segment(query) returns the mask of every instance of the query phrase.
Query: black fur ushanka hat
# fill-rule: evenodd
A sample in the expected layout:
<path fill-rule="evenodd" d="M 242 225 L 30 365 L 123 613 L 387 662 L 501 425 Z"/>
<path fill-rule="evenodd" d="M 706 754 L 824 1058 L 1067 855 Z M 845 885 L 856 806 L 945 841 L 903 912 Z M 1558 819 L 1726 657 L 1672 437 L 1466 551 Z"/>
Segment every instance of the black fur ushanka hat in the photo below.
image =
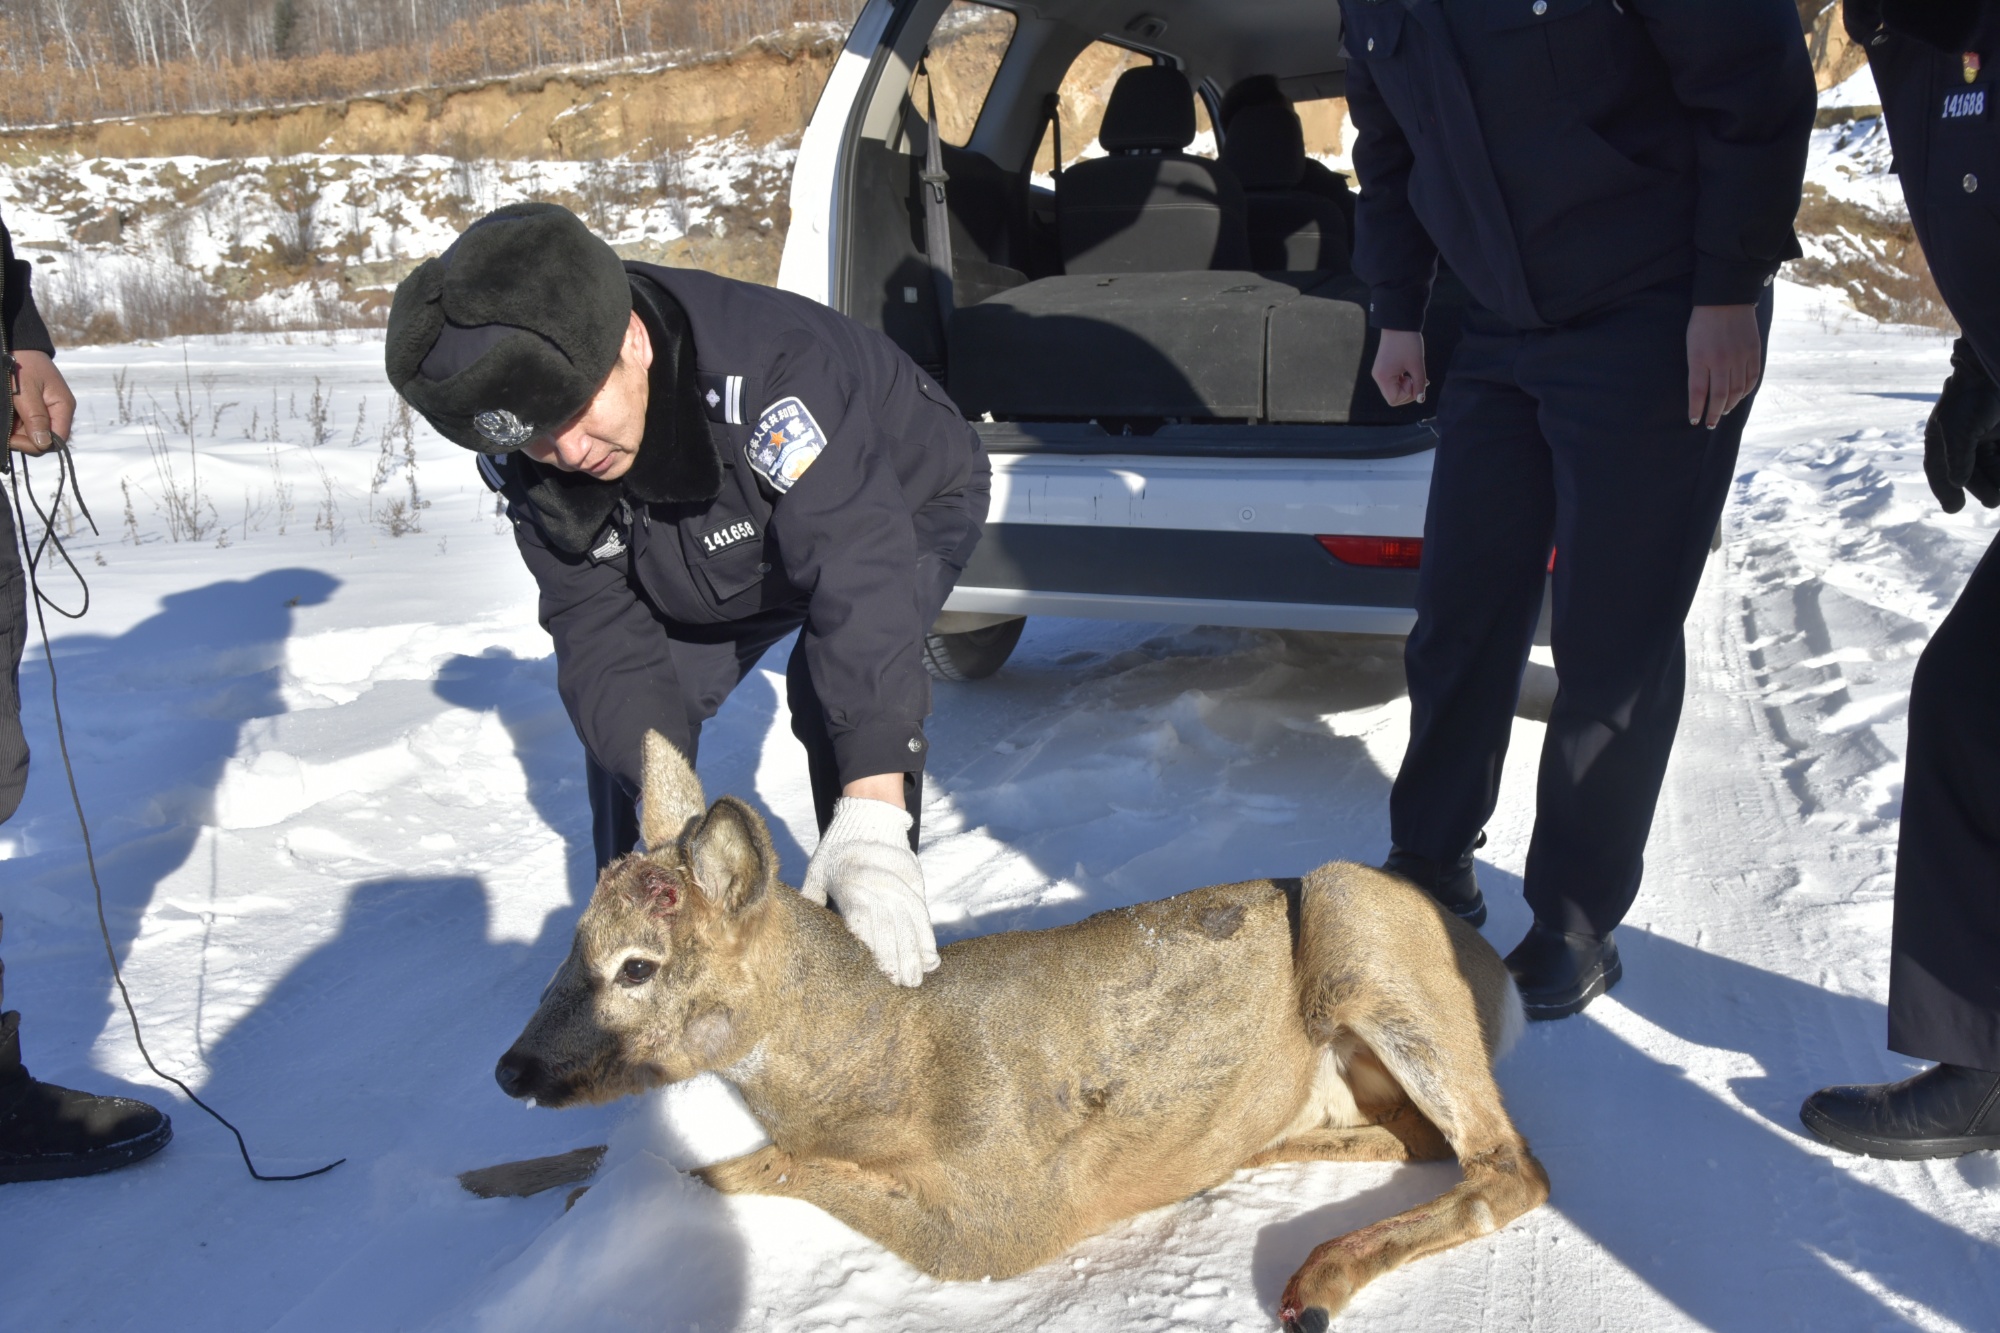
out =
<path fill-rule="evenodd" d="M 626 272 L 616 252 L 565 208 L 551 203 L 532 202 L 504 206 L 475 221 L 442 255 L 419 266 L 397 287 L 389 318 L 384 359 L 391 386 L 448 439 L 481 452 L 507 452 L 576 415 L 590 400 L 617 362 L 634 304 Z"/>

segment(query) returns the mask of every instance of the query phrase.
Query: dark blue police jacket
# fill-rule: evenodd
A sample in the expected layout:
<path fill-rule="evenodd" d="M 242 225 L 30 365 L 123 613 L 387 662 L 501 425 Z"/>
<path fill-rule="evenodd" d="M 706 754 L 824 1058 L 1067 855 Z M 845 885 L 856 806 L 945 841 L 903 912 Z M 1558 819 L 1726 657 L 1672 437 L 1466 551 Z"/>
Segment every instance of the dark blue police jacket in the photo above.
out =
<path fill-rule="evenodd" d="M 638 792 L 642 734 L 687 708 L 668 655 L 667 630 L 690 637 L 728 639 L 739 622 L 799 623 L 810 676 L 824 708 L 841 780 L 922 769 L 931 691 L 921 656 L 924 634 L 982 533 L 990 487 L 990 466 L 975 432 L 941 388 L 886 337 L 802 296 L 695 271 L 628 262 L 638 313 L 652 326 L 646 287 L 668 294 L 686 315 L 712 444 L 721 463 L 721 493 L 702 503 L 651 503 L 630 494 L 620 482 L 594 483 L 569 474 L 544 487 L 549 471 L 520 454 L 480 458 L 487 480 L 507 497 L 520 550 L 540 589 L 539 618 L 555 640 L 559 691 L 584 744 L 599 764 Z M 675 386 L 661 356 L 649 376 L 656 406 Z M 651 406 L 645 448 L 654 443 Z"/>
<path fill-rule="evenodd" d="M 1756 300 L 1780 263 L 1801 254 L 1792 230 L 1817 102 L 1799 15 L 1790 0 L 1340 0 L 1348 64 L 1346 93 L 1359 136 L 1353 158 L 1360 181 L 1353 269 L 1371 286 L 1371 321 L 1380 328 L 1419 329 L 1440 253 L 1479 302 L 1523 330 L 1565 323 L 1662 281 L 1691 274 L 1695 304 L 1746 304 Z"/>
<path fill-rule="evenodd" d="M 1882 102 L 1894 154 L 1892 167 L 1900 180 L 1915 230 L 1943 299 L 1991 374 L 2000 380 L 2000 1 L 1934 0 L 1924 4 L 1884 4 L 1882 0 L 1848 0 L 1843 16 L 1850 36 L 1865 49 Z"/>

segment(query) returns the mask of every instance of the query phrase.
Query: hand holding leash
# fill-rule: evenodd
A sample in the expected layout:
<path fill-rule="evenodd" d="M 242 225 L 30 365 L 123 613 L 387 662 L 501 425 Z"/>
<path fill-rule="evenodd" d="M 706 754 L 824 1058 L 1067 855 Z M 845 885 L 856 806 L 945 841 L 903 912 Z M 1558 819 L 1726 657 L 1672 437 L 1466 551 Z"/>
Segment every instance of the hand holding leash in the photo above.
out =
<path fill-rule="evenodd" d="M 41 456 L 64 441 L 71 434 L 76 399 L 48 353 L 24 349 L 12 353 L 7 369 L 12 410 L 7 446 L 12 450 L 30 456 Z"/>

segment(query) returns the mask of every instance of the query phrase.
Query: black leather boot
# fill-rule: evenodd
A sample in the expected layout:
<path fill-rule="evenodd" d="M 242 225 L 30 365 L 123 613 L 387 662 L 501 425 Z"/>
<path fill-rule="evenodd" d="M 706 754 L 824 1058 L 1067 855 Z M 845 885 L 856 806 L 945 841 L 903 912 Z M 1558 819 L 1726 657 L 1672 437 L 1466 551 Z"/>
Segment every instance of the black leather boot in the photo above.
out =
<path fill-rule="evenodd" d="M 1622 977 L 1622 966 L 1614 940 L 1608 935 L 1600 939 L 1591 935 L 1562 933 L 1538 921 L 1505 960 L 1521 994 L 1528 1019 L 1553 1020 L 1580 1012 L 1590 1001 L 1614 987 Z"/>
<path fill-rule="evenodd" d="M 2000 1073 L 1943 1063 L 1898 1083 L 1831 1086 L 1807 1097 L 1800 1110 L 1801 1121 L 1817 1138 L 1845 1151 L 1880 1158 L 1908 1160 L 1957 1156 L 1974 1151 L 2000 1149 Z"/>
<path fill-rule="evenodd" d="M 1487 916 L 1487 909 L 1476 881 L 1474 854 L 1487 840 L 1483 830 L 1473 845 L 1454 861 L 1440 862 L 1393 847 L 1381 869 L 1415 883 L 1448 910 L 1475 927 L 1482 926 Z"/>
<path fill-rule="evenodd" d="M 97 1096 L 40 1082 L 31 1077 L 21 1062 L 18 1033 L 19 1013 L 0 1014 L 0 1183 L 47 1180 L 94 1174 L 130 1164 L 159 1151 L 171 1138 L 170 1119 L 153 1107 L 131 1099 Z"/>

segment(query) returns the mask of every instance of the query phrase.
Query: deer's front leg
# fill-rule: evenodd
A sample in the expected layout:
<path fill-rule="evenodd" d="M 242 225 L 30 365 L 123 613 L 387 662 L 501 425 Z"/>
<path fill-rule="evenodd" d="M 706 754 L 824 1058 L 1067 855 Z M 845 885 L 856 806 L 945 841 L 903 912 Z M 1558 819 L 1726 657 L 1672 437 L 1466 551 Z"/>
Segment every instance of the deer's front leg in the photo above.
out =
<path fill-rule="evenodd" d="M 793 1194 L 786 1186 L 789 1173 L 796 1164 L 790 1155 L 772 1145 L 767 1145 L 753 1152 L 694 1170 L 694 1174 L 719 1192 L 726 1194 Z"/>
<path fill-rule="evenodd" d="M 902 1182 L 844 1161 L 825 1159 L 798 1159 L 772 1145 L 693 1172 L 722 1193 L 778 1195 L 800 1199 L 817 1206 L 929 1274 L 950 1280 L 1010 1275 L 1040 1260 L 1041 1255 L 1024 1261 L 965 1229 L 956 1210 L 923 1202 Z"/>

